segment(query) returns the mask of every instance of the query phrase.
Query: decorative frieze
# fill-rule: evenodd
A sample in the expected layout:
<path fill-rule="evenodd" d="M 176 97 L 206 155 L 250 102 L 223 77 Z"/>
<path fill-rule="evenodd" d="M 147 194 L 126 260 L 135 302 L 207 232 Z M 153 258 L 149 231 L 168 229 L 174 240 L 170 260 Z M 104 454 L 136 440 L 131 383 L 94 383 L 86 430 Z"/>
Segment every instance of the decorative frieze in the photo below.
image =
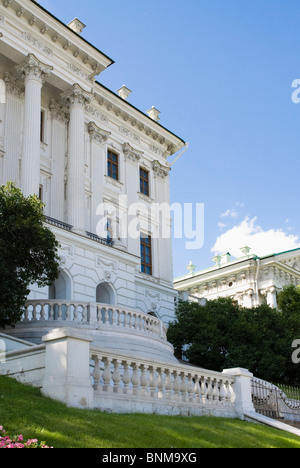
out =
<path fill-rule="evenodd" d="M 121 126 L 120 129 L 120 133 L 124 134 L 125 135 L 130 138 L 136 142 L 140 144 L 140 140 L 141 142 L 139 135 L 133 132 L 129 129 L 123 126 Z"/>
<path fill-rule="evenodd" d="M 93 117 L 98 119 L 104 122 L 108 123 L 108 119 L 107 116 L 99 112 L 96 108 L 89 104 L 86 104 L 85 107 L 85 112 L 92 116 Z"/>
<path fill-rule="evenodd" d="M 54 54 L 52 49 L 36 38 L 30 34 L 26 32 L 22 32 L 22 37 L 25 41 L 29 43 L 34 47 L 44 53 L 50 57 L 53 57 Z"/>
<path fill-rule="evenodd" d="M 80 78 L 85 80 L 88 81 L 92 79 L 91 75 L 88 74 L 82 70 L 78 67 L 71 63 L 69 63 L 68 62 L 67 67 L 69 70 Z"/>

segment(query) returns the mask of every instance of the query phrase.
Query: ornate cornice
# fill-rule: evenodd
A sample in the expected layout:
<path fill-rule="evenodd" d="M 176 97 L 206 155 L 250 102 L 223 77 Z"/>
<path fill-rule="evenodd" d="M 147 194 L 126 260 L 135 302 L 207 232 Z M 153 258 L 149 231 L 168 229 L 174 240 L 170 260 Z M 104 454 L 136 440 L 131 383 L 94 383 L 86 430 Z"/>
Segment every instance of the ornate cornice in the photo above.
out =
<path fill-rule="evenodd" d="M 141 158 L 144 153 L 133 148 L 129 143 L 125 143 L 123 146 L 123 152 L 125 156 L 125 159 L 130 160 L 135 163 L 137 163 Z"/>
<path fill-rule="evenodd" d="M 106 131 L 98 127 L 94 122 L 90 122 L 88 125 L 88 130 L 91 140 L 94 141 L 101 143 L 102 143 L 106 142 L 111 134 L 111 132 Z"/>
<path fill-rule="evenodd" d="M 156 160 L 157 161 L 153 161 L 152 166 L 153 171 L 155 175 L 155 176 L 159 177 L 163 179 L 169 176 L 169 174 L 171 169 L 169 167 L 163 166 L 160 162 Z"/>

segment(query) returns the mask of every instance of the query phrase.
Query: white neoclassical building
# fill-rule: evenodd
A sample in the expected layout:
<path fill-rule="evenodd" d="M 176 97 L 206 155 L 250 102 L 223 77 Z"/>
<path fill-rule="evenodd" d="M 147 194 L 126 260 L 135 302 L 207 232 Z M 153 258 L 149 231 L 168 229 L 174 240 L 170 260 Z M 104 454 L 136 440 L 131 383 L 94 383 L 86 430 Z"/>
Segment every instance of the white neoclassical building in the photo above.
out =
<path fill-rule="evenodd" d="M 183 277 L 175 279 L 174 286 L 179 292 L 179 297 L 183 300 L 197 301 L 203 299 L 212 300 L 221 297 L 230 297 L 243 307 L 253 308 L 260 305 L 266 303 L 275 308 L 277 307 L 277 296 L 284 286 L 291 284 L 300 285 L 300 249 L 293 250 L 259 257 L 251 252 L 249 246 L 241 249 L 242 258 L 236 259 L 231 257 L 230 253 L 218 255 L 213 258 L 214 266 L 200 271 L 196 271 L 196 267 L 192 263 L 188 266 L 189 274 Z"/>
<path fill-rule="evenodd" d="M 173 285 L 169 204 L 170 156 L 187 148 L 186 142 L 159 124 L 159 111 L 154 106 L 147 112 L 141 112 L 127 101 L 131 92 L 125 85 L 114 93 L 96 81 L 96 77 L 112 65 L 113 61 L 83 38 L 82 31 L 85 25 L 77 19 L 65 25 L 33 0 L 0 0 L 0 183 L 15 182 L 26 195 L 37 194 L 46 205 L 47 225 L 53 230 L 60 244 L 60 277 L 52 286 L 41 289 L 33 286 L 22 320 L 14 328 L 0 332 L 0 373 L 41 389 L 43 394 L 71 406 L 115 412 L 134 412 L 189 415 L 210 415 L 256 419 L 251 394 L 251 374 L 245 369 L 228 369 L 223 372 L 210 371 L 178 362 L 166 336 L 166 323 L 174 317 L 174 300 L 178 294 Z M 268 267 L 278 276 L 294 271 L 289 264 L 276 268 L 262 260 L 262 271 Z M 235 271 L 236 280 L 246 282 L 248 271 L 246 263 L 239 277 Z M 257 272 L 257 263 L 253 258 L 250 274 Z M 191 276 L 181 286 L 192 289 Z M 211 288 L 214 279 L 207 280 Z"/>
<path fill-rule="evenodd" d="M 161 222 L 160 204 L 169 203 L 170 157 L 185 147 L 185 142 L 160 124 L 159 112 L 154 106 L 147 112 L 138 111 L 128 100 L 131 91 L 124 85 L 116 93 L 97 82 L 95 78 L 115 62 L 81 36 L 85 25 L 77 19 L 65 25 L 33 0 L 0 0 L 0 183 L 15 182 L 26 195 L 37 194 L 44 203 L 48 226 L 52 229 L 60 243 L 61 274 L 58 280 L 49 288 L 40 289 L 33 287 L 29 298 L 26 327 L 17 327 L 19 336 L 38 342 L 49 325 L 48 319 L 68 319 L 80 316 L 90 322 L 120 320 L 148 320 L 149 315 L 159 329 L 158 336 L 164 336 L 164 324 L 174 317 L 174 300 L 177 294 L 173 287 L 171 234 L 162 238 L 160 234 Z M 122 310 L 122 318 L 108 318 L 108 313 L 98 308 L 97 304 L 109 305 Z M 164 230 L 170 230 L 170 217 L 164 216 Z"/>

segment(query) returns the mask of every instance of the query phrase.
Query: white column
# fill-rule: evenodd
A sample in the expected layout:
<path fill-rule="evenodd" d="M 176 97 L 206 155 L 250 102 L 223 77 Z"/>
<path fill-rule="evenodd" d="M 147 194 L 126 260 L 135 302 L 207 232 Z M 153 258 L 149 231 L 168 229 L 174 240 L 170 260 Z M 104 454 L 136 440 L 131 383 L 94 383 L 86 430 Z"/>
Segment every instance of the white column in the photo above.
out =
<path fill-rule="evenodd" d="M 69 103 L 70 114 L 69 129 L 69 141 L 67 181 L 67 209 L 68 223 L 73 226 L 73 231 L 84 235 L 86 228 L 85 176 L 84 141 L 84 126 L 85 104 L 90 102 L 93 98 L 94 94 L 84 91 L 78 84 L 74 84 L 70 90 L 62 94 L 62 98 Z"/>
<path fill-rule="evenodd" d="M 99 211 L 99 206 L 103 204 L 103 190 L 105 169 L 105 165 L 107 162 L 105 147 L 105 143 L 108 139 L 111 133 L 100 128 L 93 122 L 88 123 L 88 131 L 90 136 L 91 152 L 91 167 L 92 189 L 91 212 L 91 232 L 97 234 L 97 223 L 99 220 Z M 103 211 L 103 217 L 104 215 L 104 209 Z"/>
<path fill-rule="evenodd" d="M 40 136 L 41 114 L 41 90 L 45 79 L 51 72 L 54 68 L 39 61 L 33 54 L 29 54 L 24 63 L 17 67 L 17 71 L 22 74 L 25 79 L 25 94 L 24 117 L 23 142 L 22 149 L 21 174 L 21 188 L 25 196 L 33 195 L 34 194 L 38 195 L 39 191 L 40 177 Z"/>

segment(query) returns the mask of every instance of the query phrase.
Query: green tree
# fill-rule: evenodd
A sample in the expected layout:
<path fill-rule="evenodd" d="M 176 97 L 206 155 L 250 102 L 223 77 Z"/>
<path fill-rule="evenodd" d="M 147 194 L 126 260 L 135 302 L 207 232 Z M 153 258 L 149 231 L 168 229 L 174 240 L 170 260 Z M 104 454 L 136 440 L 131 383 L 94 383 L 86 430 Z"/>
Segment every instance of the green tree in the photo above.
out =
<path fill-rule="evenodd" d="M 58 277 L 59 271 L 58 244 L 54 235 L 45 225 L 44 206 L 36 196 L 24 197 L 21 191 L 12 182 L 0 187 L 0 328 L 14 325 L 21 318 L 29 291 L 29 286 L 35 283 L 40 287 L 49 285 Z"/>
<path fill-rule="evenodd" d="M 270 381 L 279 382 L 284 381 L 292 384 L 296 384 L 288 370 L 291 360 L 291 342 L 286 333 L 290 322 L 283 313 L 264 304 L 254 309 L 243 308 L 237 305 L 229 298 L 219 298 L 219 299 L 207 302 L 205 306 L 195 304 L 183 303 L 179 304 L 176 314 L 176 321 L 169 325 L 168 339 L 174 346 L 176 356 L 180 359 L 183 355 L 193 364 L 212 370 L 221 371 L 227 368 L 242 367 L 246 368 L 257 377 Z"/>
<path fill-rule="evenodd" d="M 300 340 L 300 288 L 294 285 L 290 285 L 285 287 L 278 297 L 278 306 L 282 316 L 282 323 L 285 341 L 286 371 L 285 380 L 299 386 L 300 386 L 300 364 L 293 363 L 291 356 L 293 352 L 292 344 L 296 340 Z"/>

